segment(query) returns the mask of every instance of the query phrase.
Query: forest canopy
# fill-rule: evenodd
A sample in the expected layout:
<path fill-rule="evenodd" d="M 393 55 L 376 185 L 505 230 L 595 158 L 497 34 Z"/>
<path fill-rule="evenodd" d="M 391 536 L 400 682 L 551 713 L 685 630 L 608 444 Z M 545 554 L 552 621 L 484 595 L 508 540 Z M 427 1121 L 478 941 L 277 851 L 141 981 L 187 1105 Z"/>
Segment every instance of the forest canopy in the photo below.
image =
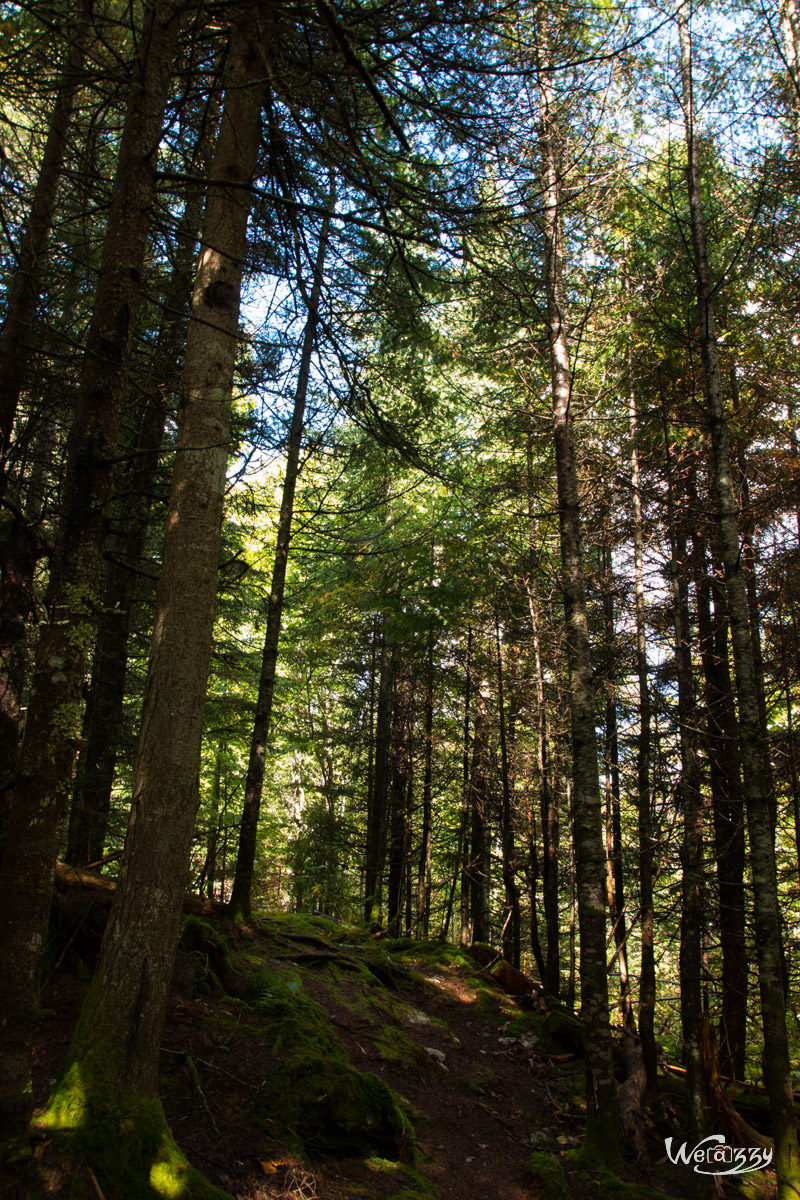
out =
<path fill-rule="evenodd" d="M 44 975 L 53 969 L 53 875 L 114 896 L 59 1079 L 34 1121 L 53 1129 L 146 1130 L 180 1160 L 159 1101 L 159 1055 L 187 893 L 228 930 L 256 930 L 269 913 L 307 913 L 359 929 L 363 937 L 485 948 L 533 982 L 542 1002 L 579 1017 L 586 1072 L 585 1149 L 613 1168 L 642 1154 L 641 1132 L 654 1117 L 665 1062 L 682 1074 L 687 1139 L 721 1127 L 737 1145 L 751 1144 L 731 1097 L 745 1086 L 765 1088 L 777 1196 L 799 1200 L 800 1172 L 796 1111 L 800 989 L 800 337 L 800 17 L 794 0 L 677 0 L 674 6 L 551 0 L 362 1 L 50 0 L 0 4 L 0 1112 L 18 1147 L 32 1126 L 32 1065 Z M 188 1167 L 184 1195 L 213 1194 Z"/>

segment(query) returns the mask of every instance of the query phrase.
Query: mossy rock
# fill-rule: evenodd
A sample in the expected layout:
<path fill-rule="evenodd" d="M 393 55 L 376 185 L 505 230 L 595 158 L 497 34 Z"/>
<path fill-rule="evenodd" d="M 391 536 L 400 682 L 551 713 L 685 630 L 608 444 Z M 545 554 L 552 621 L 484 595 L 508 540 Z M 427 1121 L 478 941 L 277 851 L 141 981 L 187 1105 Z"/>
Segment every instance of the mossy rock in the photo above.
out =
<path fill-rule="evenodd" d="M 413 1133 L 394 1094 L 385 1083 L 372 1074 L 358 1071 L 340 1058 L 304 1053 L 293 1056 L 283 1063 L 273 1078 L 265 1114 L 277 1135 L 281 1130 L 300 1141 L 307 1154 L 374 1155 L 393 1160 L 408 1158 L 413 1149 Z"/>
<path fill-rule="evenodd" d="M 547 1200 L 570 1200 L 571 1194 L 562 1165 L 556 1157 L 544 1151 L 537 1151 L 530 1156 L 524 1165 L 523 1172 L 526 1177 L 539 1183 Z"/>

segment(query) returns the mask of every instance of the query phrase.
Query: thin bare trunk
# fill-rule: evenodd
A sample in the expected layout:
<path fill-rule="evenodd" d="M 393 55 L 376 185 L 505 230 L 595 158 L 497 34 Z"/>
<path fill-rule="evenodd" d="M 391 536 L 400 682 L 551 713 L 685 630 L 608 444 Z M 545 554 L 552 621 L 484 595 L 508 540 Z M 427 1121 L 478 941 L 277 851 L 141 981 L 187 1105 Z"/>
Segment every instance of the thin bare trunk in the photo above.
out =
<path fill-rule="evenodd" d="M 333 181 L 318 242 L 311 292 L 307 298 L 307 319 L 304 333 L 289 436 L 272 577 L 256 710 L 251 740 L 236 868 L 231 898 L 231 913 L 236 919 L 249 920 L 251 916 L 252 890 L 260 809 L 275 682 L 296 487 L 299 473 L 305 408 L 313 353 L 315 348 L 324 265 L 334 200 Z M 298 236 L 296 232 L 298 283 L 302 288 L 302 263 Z"/>

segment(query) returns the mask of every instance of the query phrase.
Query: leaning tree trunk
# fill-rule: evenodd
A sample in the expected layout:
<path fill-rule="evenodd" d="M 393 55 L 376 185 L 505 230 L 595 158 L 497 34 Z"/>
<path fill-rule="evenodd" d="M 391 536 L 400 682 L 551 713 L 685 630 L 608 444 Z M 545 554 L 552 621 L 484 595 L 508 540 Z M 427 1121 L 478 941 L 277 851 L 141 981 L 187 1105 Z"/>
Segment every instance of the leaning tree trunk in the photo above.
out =
<path fill-rule="evenodd" d="M 251 919 L 252 886 L 256 852 L 258 826 L 275 682 L 296 487 L 299 473 L 305 409 L 312 357 L 315 347 L 324 264 L 334 199 L 332 185 L 320 234 L 310 295 L 306 297 L 307 313 L 287 448 L 286 464 L 278 524 L 275 556 L 267 612 L 267 620 L 254 724 L 251 739 L 235 875 L 230 904 L 231 913 L 235 919 L 246 921 Z M 302 289 L 302 264 L 298 234 L 297 259 L 298 282 Z"/>
<path fill-rule="evenodd" d="M 264 61 L 243 27 L 231 34 L 225 74 L 225 103 L 209 185 L 182 380 L 182 410 L 172 482 L 133 789 L 133 800 L 121 872 L 98 963 L 62 1073 L 44 1120 L 52 1128 L 67 1129 L 86 1141 L 116 1177 L 128 1174 L 130 1193 L 142 1188 L 141 1180 L 168 1173 L 171 1187 L 189 1195 L 200 1186 L 170 1138 L 157 1096 L 158 1057 L 174 962 L 197 807 L 202 725 L 211 649 L 221 527 L 229 443 L 232 386 L 238 343 L 239 305 L 253 177 L 259 150 Z"/>
<path fill-rule="evenodd" d="M 564 602 L 572 749 L 572 807 L 580 941 L 581 1004 L 586 1057 L 587 1145 L 600 1158 L 611 1159 L 619 1155 L 616 1097 L 609 1016 L 606 953 L 605 853 L 602 835 L 602 811 L 594 717 L 595 701 L 585 592 L 583 543 L 571 406 L 571 370 L 567 340 L 567 318 L 558 123 L 551 77 L 541 61 L 538 74 L 545 258 L 545 281 L 561 555 L 561 582 Z"/>
<path fill-rule="evenodd" d="M 713 471 L 732 640 L 744 790 L 749 836 L 764 1049 L 763 1066 L 772 1117 L 779 1200 L 796 1200 L 800 1193 L 800 1150 L 793 1106 L 791 1061 L 788 1044 L 774 838 L 770 820 L 773 803 L 763 761 L 758 691 L 745 583 L 742 570 L 740 529 L 732 475 L 729 433 L 723 399 L 713 301 L 714 289 L 709 265 L 693 108 L 691 43 L 689 27 L 689 0 L 680 0 L 676 11 L 681 45 L 681 70 L 687 142 L 687 184 L 699 317 L 704 390 L 711 437 Z"/>
<path fill-rule="evenodd" d="M 181 0 L 154 0 L 147 9 L 121 143 L 93 311 L 69 441 L 59 529 L 47 597 L 49 620 L 41 631 L 16 782 L 10 800 L 0 886 L 0 955 L 6 967 L 0 973 L 0 1112 L 21 1114 L 30 1102 L 30 1053 L 32 1025 L 38 1006 L 40 964 L 49 909 L 55 861 L 81 723 L 81 693 L 92 635 L 104 530 L 104 508 L 111 494 L 119 427 L 121 387 L 145 262 L 150 214 L 155 193 L 157 157 L 177 38 Z"/>

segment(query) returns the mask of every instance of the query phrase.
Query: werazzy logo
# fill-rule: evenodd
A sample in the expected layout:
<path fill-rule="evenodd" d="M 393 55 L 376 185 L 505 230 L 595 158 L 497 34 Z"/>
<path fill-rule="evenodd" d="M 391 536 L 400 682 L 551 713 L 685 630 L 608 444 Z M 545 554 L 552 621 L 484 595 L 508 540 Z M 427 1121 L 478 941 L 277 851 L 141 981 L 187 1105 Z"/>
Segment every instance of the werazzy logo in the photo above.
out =
<path fill-rule="evenodd" d="M 673 1154 L 673 1138 L 665 1138 L 665 1148 L 670 1161 L 676 1165 L 691 1166 L 696 1173 L 708 1175 L 740 1175 L 765 1168 L 770 1165 L 773 1155 L 772 1148 L 750 1147 L 732 1147 L 726 1144 L 724 1134 L 710 1134 L 691 1148 L 686 1142 L 676 1148 Z"/>

